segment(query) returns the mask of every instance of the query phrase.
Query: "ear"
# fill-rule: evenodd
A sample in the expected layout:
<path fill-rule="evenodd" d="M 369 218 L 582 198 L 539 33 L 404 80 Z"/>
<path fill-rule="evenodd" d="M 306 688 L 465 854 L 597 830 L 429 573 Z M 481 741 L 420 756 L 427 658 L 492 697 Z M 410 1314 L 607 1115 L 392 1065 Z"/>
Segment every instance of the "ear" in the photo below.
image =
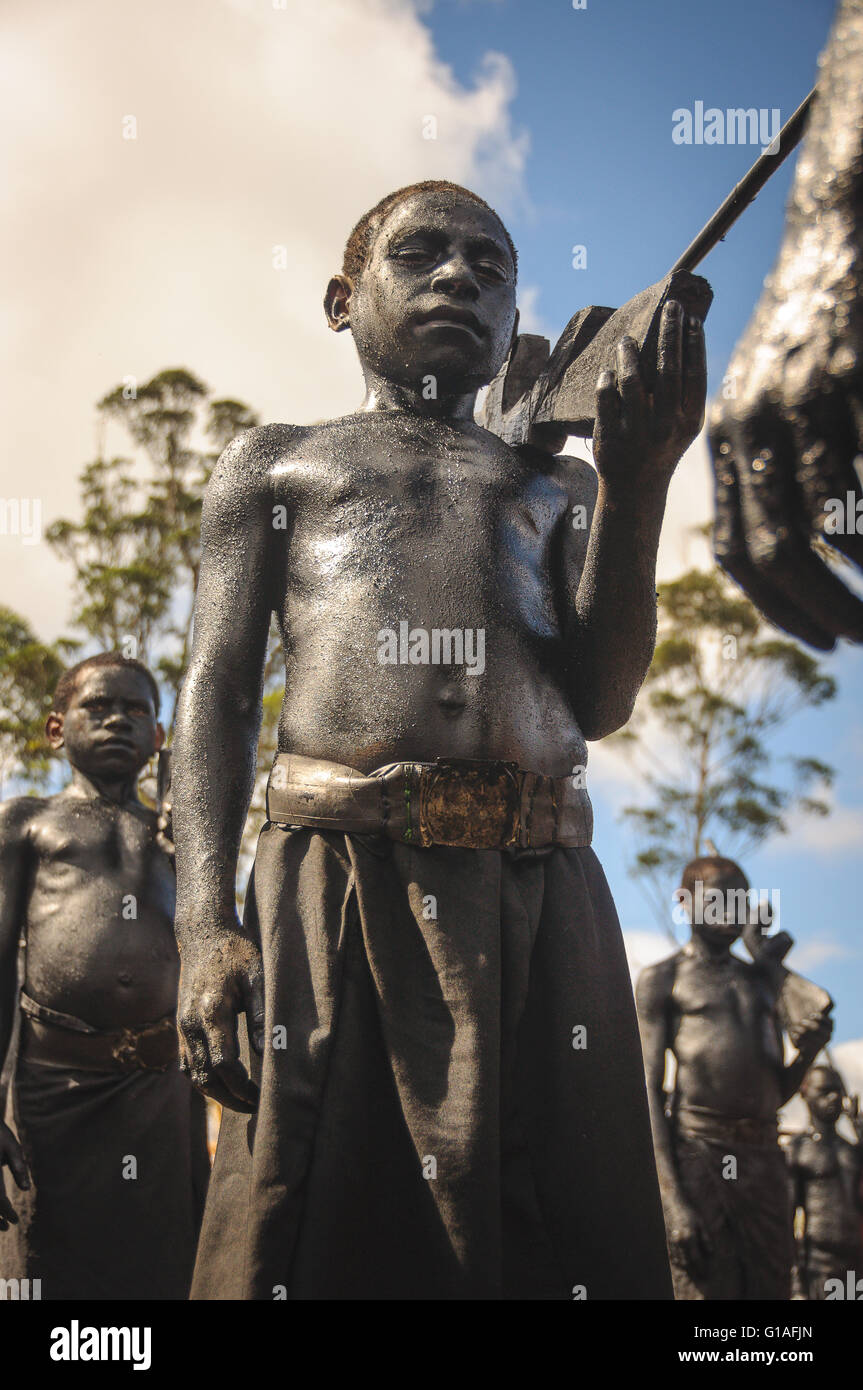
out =
<path fill-rule="evenodd" d="M 164 745 L 166 736 L 163 725 L 158 721 L 155 728 L 154 745 L 154 752 L 158 752 Z"/>
<path fill-rule="evenodd" d="M 45 727 L 46 737 L 51 747 L 56 750 L 64 746 L 64 715 L 51 710 L 46 720 Z"/>
<path fill-rule="evenodd" d="M 350 297 L 353 291 L 353 284 L 349 277 L 339 274 L 332 277 L 328 284 L 323 303 L 328 325 L 334 332 L 340 332 L 350 327 L 349 310 Z"/>

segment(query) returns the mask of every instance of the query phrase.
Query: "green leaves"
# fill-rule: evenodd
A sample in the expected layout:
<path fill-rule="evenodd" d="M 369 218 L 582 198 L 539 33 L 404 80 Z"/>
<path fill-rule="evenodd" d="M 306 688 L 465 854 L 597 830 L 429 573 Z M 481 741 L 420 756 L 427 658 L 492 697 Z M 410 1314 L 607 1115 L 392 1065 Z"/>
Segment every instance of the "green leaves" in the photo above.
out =
<path fill-rule="evenodd" d="M 771 747 L 773 733 L 799 710 L 824 703 L 836 695 L 836 683 L 802 647 L 769 629 L 754 606 L 718 571 L 695 570 L 658 587 L 658 645 L 634 714 L 625 732 L 630 764 L 638 767 L 645 791 L 642 803 L 625 807 L 621 816 L 632 828 L 635 846 L 631 870 L 646 881 L 664 924 L 668 923 L 670 896 L 684 862 L 704 851 L 705 841 L 712 839 L 722 853 L 738 857 L 786 830 L 790 813 L 829 815 L 829 805 L 816 789 L 830 787 L 834 770 L 816 758 L 778 758 Z"/>
<path fill-rule="evenodd" d="M 13 779 L 27 779 L 34 788 L 45 784 L 53 756 L 44 734 L 44 721 L 49 710 L 53 691 L 63 669 L 63 643 L 48 647 L 38 640 L 27 622 L 11 609 L 0 606 L 0 796 L 4 791 L 4 784 Z"/>
<path fill-rule="evenodd" d="M 134 638 L 134 653 L 156 670 L 172 710 L 189 657 L 194 596 L 200 565 L 200 521 L 202 494 L 217 456 L 234 435 L 258 423 L 250 407 L 234 399 L 211 400 L 208 388 L 185 368 L 163 370 L 139 387 L 131 377 L 99 401 L 104 434 L 119 427 L 132 447 L 133 456 L 101 457 L 86 465 L 80 475 L 82 519 L 57 521 L 48 529 L 47 540 L 74 567 L 73 624 L 104 649 L 125 649 Z"/>

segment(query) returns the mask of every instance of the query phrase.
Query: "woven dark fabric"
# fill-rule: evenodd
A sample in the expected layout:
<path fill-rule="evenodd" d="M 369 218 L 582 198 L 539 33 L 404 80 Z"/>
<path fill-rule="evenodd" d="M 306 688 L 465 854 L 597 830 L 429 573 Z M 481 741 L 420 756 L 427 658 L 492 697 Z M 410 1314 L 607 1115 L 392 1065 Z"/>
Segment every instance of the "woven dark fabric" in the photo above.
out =
<path fill-rule="evenodd" d="M 0 1278 L 41 1279 L 41 1299 L 124 1300 L 182 1300 L 188 1296 L 209 1170 L 204 1101 L 178 1070 L 98 1073 L 43 1065 L 18 1057 L 7 1103 L 7 1122 L 16 1130 L 29 1165 L 32 1187 L 22 1193 L 7 1175 L 7 1189 L 20 1221 L 0 1234 Z M 136 1160 L 136 1176 L 130 1176 L 129 1156 Z"/>
<path fill-rule="evenodd" d="M 672 1269 L 677 1300 L 788 1300 L 791 1295 L 791 1269 L 793 1261 L 793 1238 L 790 1185 L 785 1158 L 778 1144 L 748 1144 L 732 1136 L 708 1138 L 679 1129 L 674 1138 L 675 1161 L 683 1191 L 705 1222 L 711 1246 L 710 1258 L 703 1275 L 696 1276 L 675 1261 Z M 730 1171 L 725 1159 L 730 1156 L 736 1159 L 736 1177 L 722 1175 Z"/>
<path fill-rule="evenodd" d="M 557 848 L 544 853 L 413 847 L 384 839 L 266 825 L 261 833 L 247 905 L 246 924 L 260 936 L 266 983 L 266 1047 L 251 1067 L 262 1088 L 256 1117 L 225 1112 L 204 1220 L 192 1296 L 199 1299 L 350 1298 L 366 1299 L 571 1298 L 580 1287 L 588 1299 L 670 1298 L 670 1282 L 633 1000 L 617 917 L 601 867 L 591 849 Z"/>

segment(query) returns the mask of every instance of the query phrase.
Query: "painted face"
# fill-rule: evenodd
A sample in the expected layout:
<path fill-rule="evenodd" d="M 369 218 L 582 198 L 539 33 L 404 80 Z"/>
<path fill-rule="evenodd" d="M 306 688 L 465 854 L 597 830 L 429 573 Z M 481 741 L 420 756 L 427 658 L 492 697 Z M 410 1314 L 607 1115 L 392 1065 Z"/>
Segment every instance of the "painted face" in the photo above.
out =
<path fill-rule="evenodd" d="M 81 672 L 62 723 L 63 738 L 70 762 L 86 774 L 108 777 L 123 777 L 135 775 L 151 757 L 161 741 L 150 687 L 145 677 L 133 669 L 118 667 L 92 667 Z"/>
<path fill-rule="evenodd" d="M 702 875 L 703 890 L 700 898 L 697 889 L 693 896 L 693 911 L 692 932 L 709 944 L 731 944 L 739 938 L 748 920 L 747 892 L 748 886 L 747 880 L 737 873 L 717 867 L 707 866 Z M 701 920 L 697 920 L 700 909 Z"/>
<path fill-rule="evenodd" d="M 515 318 L 515 273 L 511 255 L 497 219 L 487 210 L 455 194 L 431 192 L 413 195 L 393 209 L 376 234 L 367 263 L 350 298 L 350 325 L 361 360 L 391 382 L 441 393 L 468 393 L 489 382 L 501 367 L 509 350 Z"/>
<path fill-rule="evenodd" d="M 824 1123 L 835 1123 L 842 1111 L 842 1087 L 837 1074 L 819 1069 L 812 1072 L 807 1079 L 806 1084 L 805 1099 L 813 1117 Z"/>

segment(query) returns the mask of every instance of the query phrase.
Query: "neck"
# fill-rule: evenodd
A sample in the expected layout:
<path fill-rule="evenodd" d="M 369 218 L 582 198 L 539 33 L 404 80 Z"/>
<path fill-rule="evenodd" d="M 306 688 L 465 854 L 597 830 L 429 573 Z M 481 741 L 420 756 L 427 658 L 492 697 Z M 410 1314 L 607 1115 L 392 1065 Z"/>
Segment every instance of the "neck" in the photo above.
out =
<path fill-rule="evenodd" d="M 85 773 L 73 765 L 71 787 L 79 795 L 88 799 L 103 798 L 121 805 L 130 802 L 137 802 L 137 773 L 128 776 L 106 777 Z"/>
<path fill-rule="evenodd" d="M 734 942 L 709 942 L 699 936 L 693 934 L 688 945 L 688 950 L 693 957 L 703 961 L 714 963 L 723 963 L 731 958 L 731 946 Z"/>
<path fill-rule="evenodd" d="M 835 1123 L 828 1120 L 822 1120 L 810 1114 L 810 1132 L 818 1136 L 823 1139 L 829 1139 L 835 1137 Z"/>
<path fill-rule="evenodd" d="M 477 391 L 454 394 L 442 394 L 434 399 L 425 399 L 423 386 L 416 388 L 387 380 L 371 370 L 364 372 L 366 384 L 366 395 L 360 409 L 364 412 L 393 411 L 401 410 L 429 418 L 473 422 Z"/>

